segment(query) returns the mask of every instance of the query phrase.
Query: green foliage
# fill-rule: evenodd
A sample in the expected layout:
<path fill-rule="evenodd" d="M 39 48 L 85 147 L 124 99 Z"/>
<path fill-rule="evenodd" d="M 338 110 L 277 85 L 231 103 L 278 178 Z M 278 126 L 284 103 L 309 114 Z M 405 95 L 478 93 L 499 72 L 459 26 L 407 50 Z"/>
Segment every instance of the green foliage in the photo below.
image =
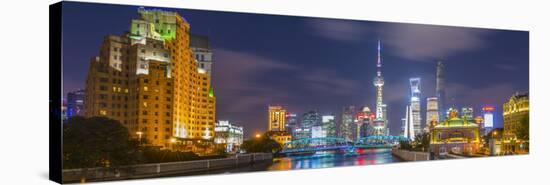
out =
<path fill-rule="evenodd" d="M 408 150 L 413 151 L 421 151 L 425 152 L 429 150 L 430 140 L 430 138 L 429 133 L 420 133 L 416 135 L 414 141 L 400 141 L 399 144 L 400 149 Z"/>
<path fill-rule="evenodd" d="M 180 161 L 197 160 L 201 158 L 201 157 L 196 154 L 192 152 L 171 151 L 169 150 L 161 150 L 157 148 L 149 147 L 147 147 L 142 150 L 143 162 L 146 163 L 154 163 L 171 162 Z"/>
<path fill-rule="evenodd" d="M 67 169 L 72 168 L 85 168 L 105 166 L 115 167 L 122 165 L 134 164 L 138 162 L 138 142 L 130 139 L 127 129 L 116 120 L 103 117 L 93 117 L 89 118 L 79 117 L 73 117 L 63 124 L 63 168 Z"/>
<path fill-rule="evenodd" d="M 274 153 L 281 150 L 282 146 L 274 140 L 264 135 L 262 137 L 258 138 L 251 139 L 244 141 L 241 147 L 243 149 L 247 152 L 250 153 Z"/>

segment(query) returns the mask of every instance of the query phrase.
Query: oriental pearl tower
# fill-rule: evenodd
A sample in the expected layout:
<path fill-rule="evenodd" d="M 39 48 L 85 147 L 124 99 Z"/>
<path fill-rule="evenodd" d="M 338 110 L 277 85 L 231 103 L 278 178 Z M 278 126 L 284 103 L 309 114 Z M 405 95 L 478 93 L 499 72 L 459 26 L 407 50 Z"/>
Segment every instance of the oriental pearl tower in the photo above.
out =
<path fill-rule="evenodd" d="M 374 121 L 372 126 L 373 128 L 373 135 L 389 135 L 389 129 L 387 129 L 387 121 L 386 108 L 386 104 L 383 103 L 383 91 L 384 79 L 383 79 L 381 70 L 382 64 L 380 52 L 381 52 L 380 40 L 378 40 L 378 46 L 377 69 L 377 74 L 375 78 L 374 79 L 373 83 L 376 88 L 376 117 Z"/>

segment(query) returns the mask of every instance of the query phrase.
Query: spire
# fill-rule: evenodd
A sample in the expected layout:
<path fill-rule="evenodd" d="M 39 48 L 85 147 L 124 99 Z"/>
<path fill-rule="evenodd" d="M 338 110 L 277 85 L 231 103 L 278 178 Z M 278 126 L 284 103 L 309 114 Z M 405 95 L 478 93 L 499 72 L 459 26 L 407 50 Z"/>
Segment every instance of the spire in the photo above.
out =
<path fill-rule="evenodd" d="M 381 75 L 381 53 L 380 55 L 381 49 L 380 44 L 380 40 L 378 40 L 378 51 L 377 66 L 377 76 L 380 77 Z"/>

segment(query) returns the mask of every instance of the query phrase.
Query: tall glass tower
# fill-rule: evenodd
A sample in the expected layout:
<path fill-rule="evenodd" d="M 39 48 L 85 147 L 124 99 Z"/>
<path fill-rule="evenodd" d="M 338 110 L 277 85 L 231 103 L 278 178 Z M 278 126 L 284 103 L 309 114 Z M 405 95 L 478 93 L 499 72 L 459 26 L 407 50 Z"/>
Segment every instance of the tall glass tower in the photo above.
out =
<path fill-rule="evenodd" d="M 421 117 L 420 105 L 421 93 L 420 84 L 421 86 L 421 79 L 419 78 L 411 78 L 409 79 L 410 83 L 410 105 L 411 117 L 410 117 L 413 129 L 415 134 L 421 133 L 421 122 L 422 118 Z M 414 138 L 414 135 L 412 135 L 412 138 Z"/>

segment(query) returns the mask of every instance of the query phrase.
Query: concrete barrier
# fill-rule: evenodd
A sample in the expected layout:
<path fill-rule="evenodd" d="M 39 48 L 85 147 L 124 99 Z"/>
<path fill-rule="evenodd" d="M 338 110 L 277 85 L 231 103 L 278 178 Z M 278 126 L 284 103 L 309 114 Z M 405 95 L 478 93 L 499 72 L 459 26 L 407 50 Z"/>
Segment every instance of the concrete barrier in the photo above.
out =
<path fill-rule="evenodd" d="M 406 161 L 428 161 L 429 159 L 429 153 L 425 152 L 420 152 L 403 150 L 394 148 L 392 150 L 392 154 Z"/>
<path fill-rule="evenodd" d="M 141 178 L 160 176 L 165 176 L 173 174 L 183 174 L 187 173 L 209 171 L 209 170 L 229 168 L 236 168 L 240 166 L 247 166 L 256 163 L 272 161 L 273 155 L 270 153 L 255 153 L 251 154 L 238 154 L 228 158 L 178 162 L 158 163 L 133 165 L 129 166 L 124 166 L 116 168 L 105 168 L 71 169 L 63 170 L 63 182 L 78 182 L 82 179 L 89 181 L 118 180 L 122 179 Z"/>

